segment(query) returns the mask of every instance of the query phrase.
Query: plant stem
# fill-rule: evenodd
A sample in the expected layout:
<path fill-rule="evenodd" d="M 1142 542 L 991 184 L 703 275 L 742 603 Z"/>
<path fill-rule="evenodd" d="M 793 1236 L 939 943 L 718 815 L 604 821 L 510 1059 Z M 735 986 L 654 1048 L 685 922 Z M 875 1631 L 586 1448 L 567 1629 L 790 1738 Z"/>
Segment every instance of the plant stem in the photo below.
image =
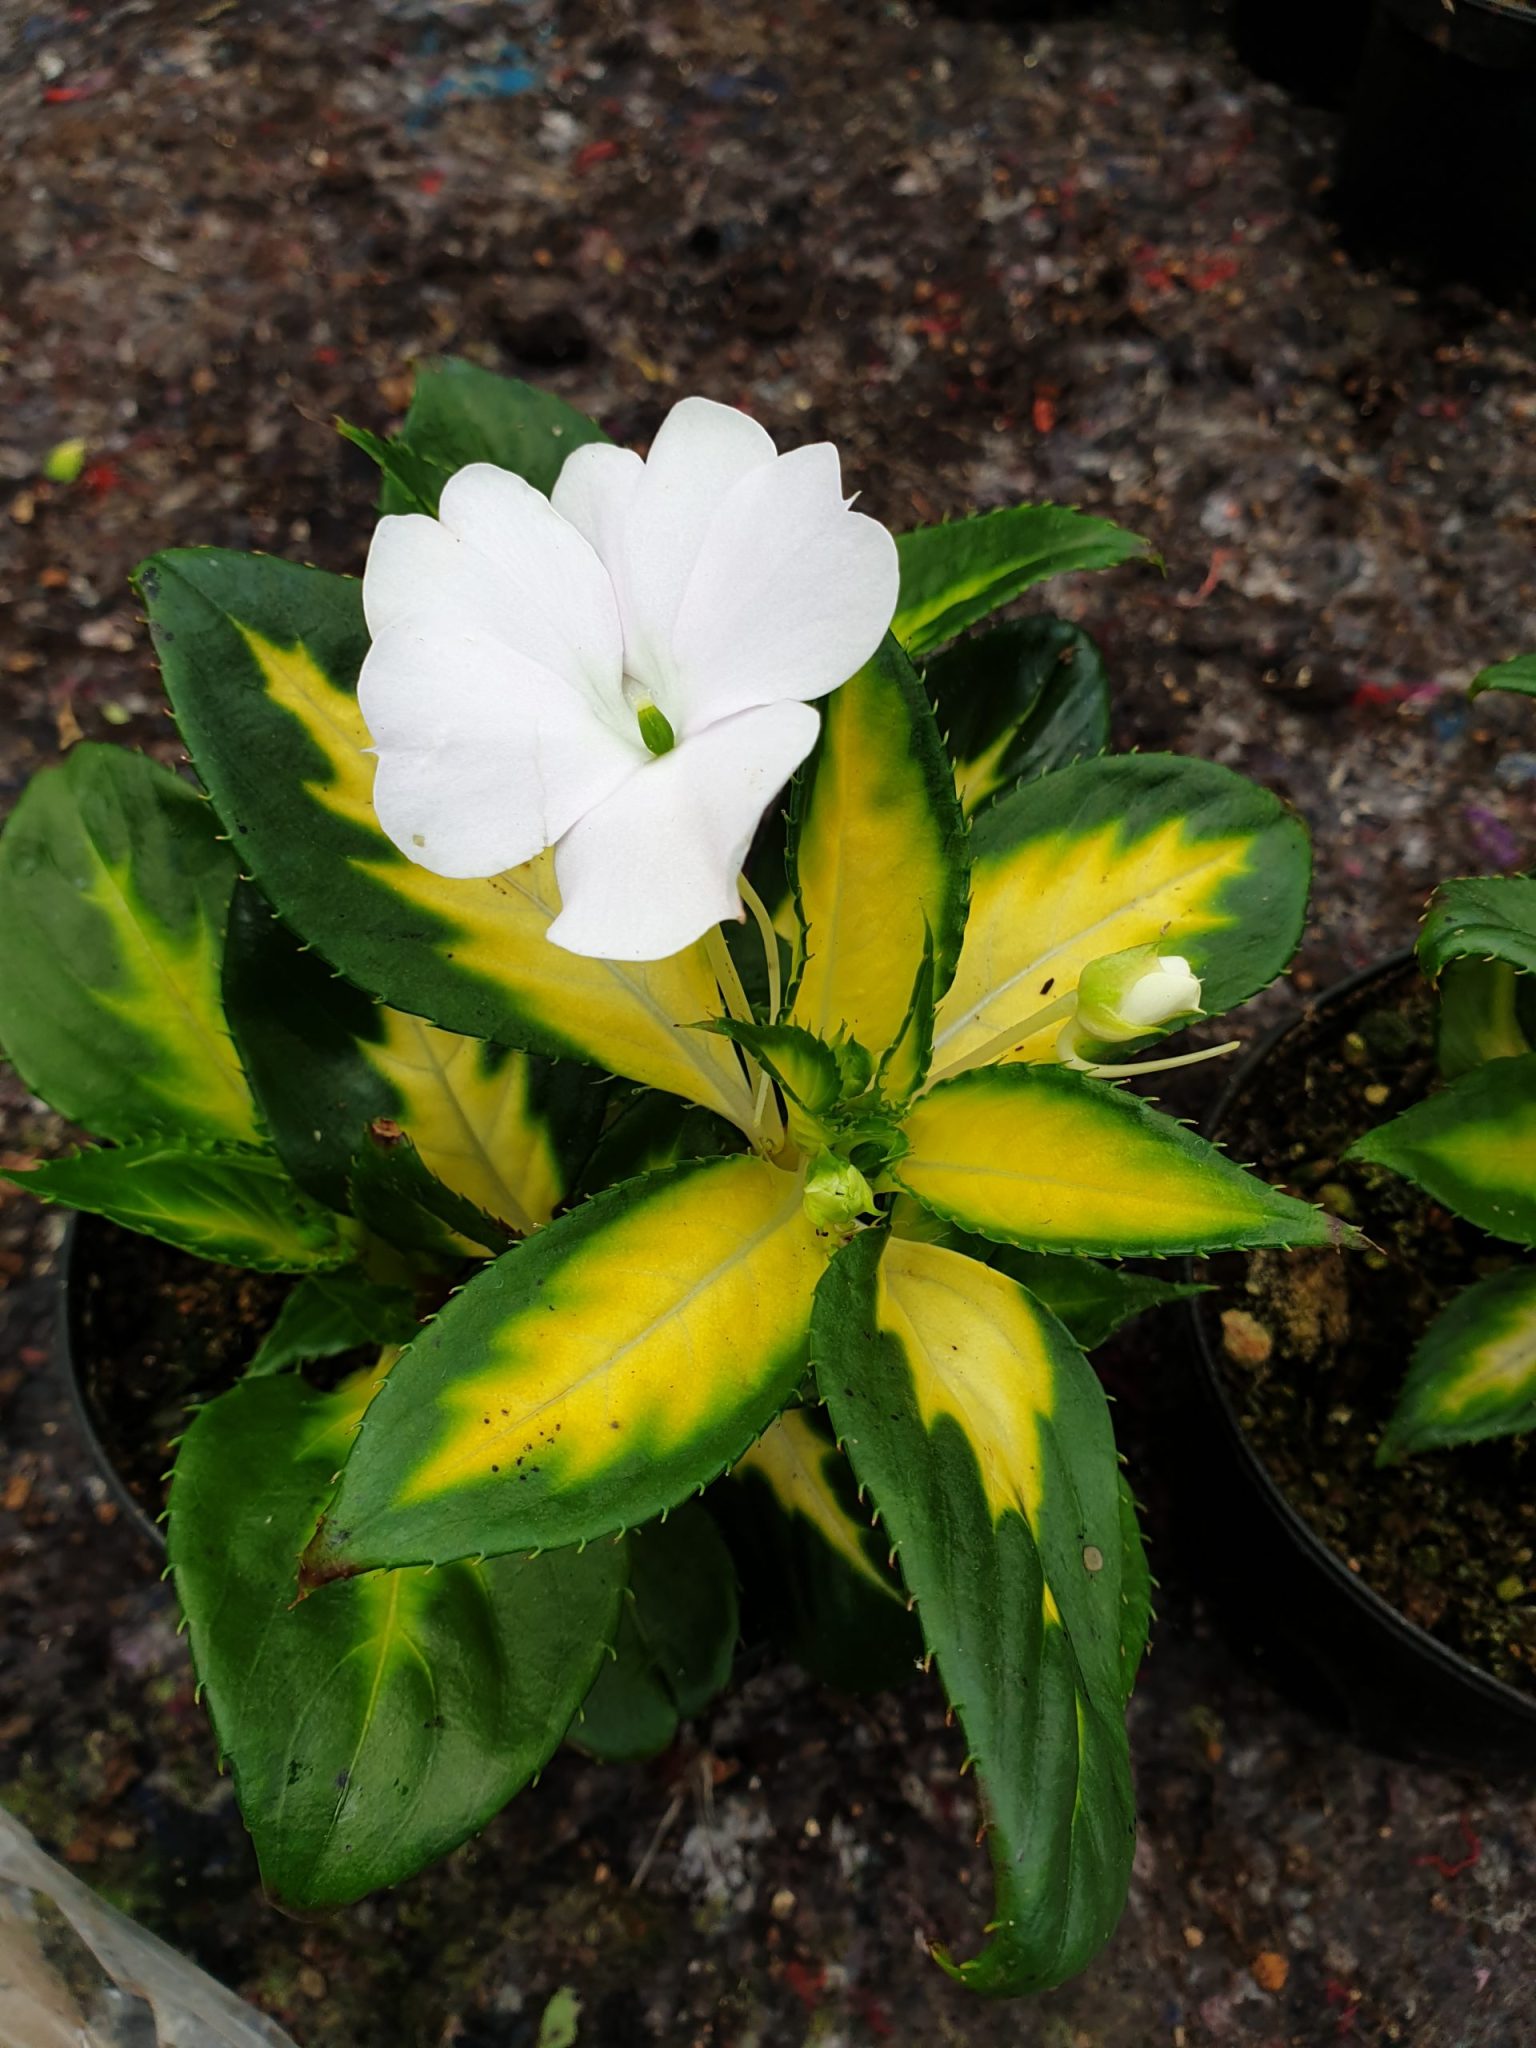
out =
<path fill-rule="evenodd" d="M 1242 1042 L 1235 1039 L 1218 1045 L 1173 1058 L 1143 1062 L 1105 1064 L 1087 1061 L 1074 1057 L 1066 1059 L 1063 1064 L 1092 1078 L 1116 1078 L 1142 1076 L 1185 1067 L 1229 1054 L 1239 1049 Z"/>
<path fill-rule="evenodd" d="M 766 907 L 743 873 L 737 880 L 742 898 L 755 919 L 764 948 L 768 990 L 768 1022 L 778 1022 L 782 1003 L 782 979 L 778 936 Z"/>
<path fill-rule="evenodd" d="M 1020 1048 L 1027 1039 L 1051 1023 L 1070 1014 L 1076 1005 L 1075 988 L 986 1041 L 979 1049 L 960 1058 L 937 1074 L 929 1076 L 928 1088 L 958 1073 L 991 1063 Z"/>
<path fill-rule="evenodd" d="M 784 1130 L 771 1096 L 769 1078 L 745 1049 L 738 1046 L 738 1053 L 745 1063 L 748 1085 L 753 1094 L 752 1136 L 765 1154 L 770 1156 L 783 1145 Z M 721 926 L 711 927 L 705 939 L 706 953 L 728 1013 L 741 1022 L 754 1022 L 753 1013 Z"/>

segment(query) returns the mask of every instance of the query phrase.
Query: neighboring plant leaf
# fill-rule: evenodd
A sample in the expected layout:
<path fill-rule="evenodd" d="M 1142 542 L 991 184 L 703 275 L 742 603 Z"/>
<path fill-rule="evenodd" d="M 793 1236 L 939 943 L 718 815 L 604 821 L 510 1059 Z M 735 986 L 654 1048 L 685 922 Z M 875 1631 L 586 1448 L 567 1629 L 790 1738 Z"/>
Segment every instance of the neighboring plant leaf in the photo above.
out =
<path fill-rule="evenodd" d="M 1498 1237 L 1536 1246 L 1536 1053 L 1521 1057 L 1494 1060 L 1466 1074 L 1354 1143 L 1345 1157 L 1383 1166 L 1409 1179 L 1453 1212 Z"/>
<path fill-rule="evenodd" d="M 336 1218 L 300 1193 L 273 1154 L 255 1148 L 190 1139 L 150 1138 L 109 1149 L 89 1149 L 21 1171 L 9 1169 L 9 1177 L 35 1197 L 92 1213 L 207 1259 L 262 1271 L 297 1273 L 339 1267 L 351 1261 L 355 1250 L 342 1239 Z"/>
<path fill-rule="evenodd" d="M 1096 646 L 1080 626 L 1043 614 L 966 639 L 928 663 L 922 675 L 955 765 L 957 787 L 967 816 L 1000 790 L 1102 753 L 1110 741 L 1108 679 Z"/>
<path fill-rule="evenodd" d="M 337 975 L 318 952 L 301 947 L 250 886 L 242 884 L 233 902 L 223 988 L 230 1023 L 276 1145 L 297 1180 L 335 1208 L 346 1208 L 350 1167 L 371 1126 L 381 1118 L 406 1129 L 427 1169 L 451 1192 L 523 1235 L 547 1220 L 568 1195 L 597 1137 L 606 1090 L 589 1068 L 547 1060 L 439 1029 L 422 1019 L 379 1004 Z"/>
<path fill-rule="evenodd" d="M 413 450 L 402 440 L 386 441 L 369 431 L 339 419 L 335 422 L 340 435 L 367 454 L 379 466 L 385 480 L 384 490 L 388 501 L 380 508 L 386 511 L 436 514 L 441 490 L 452 472 Z"/>
<path fill-rule="evenodd" d="M 463 359 L 448 357 L 418 364 L 411 403 L 392 448 L 400 443 L 446 476 L 473 462 L 490 462 L 521 477 L 548 496 L 568 455 L 579 446 L 608 439 L 600 426 L 553 394 L 483 369 Z M 388 512 L 419 509 L 407 500 L 392 472 L 388 472 L 381 508 Z M 420 475 L 414 479 L 412 497 L 424 496 Z M 425 509 L 436 510 L 434 497 Z"/>
<path fill-rule="evenodd" d="M 1063 1068 L 1010 1066 L 973 1071 L 935 1089 L 913 1106 L 904 1127 L 911 1149 L 891 1168 L 895 1181 L 935 1214 L 981 1236 L 1039 1251 L 1068 1251 L 1100 1256 L 1147 1256 L 1268 1245 L 1312 1245 L 1353 1242 L 1355 1235 L 1335 1219 L 1243 1171 L 1208 1142 L 1138 1097 Z"/>
<path fill-rule="evenodd" d="M 43 770 L 25 788 L 0 840 L 0 1042 L 27 1086 L 62 1114 L 101 1137 L 128 1140 L 161 1132 L 255 1144 L 263 1142 L 254 1104 L 226 1027 L 219 996 L 220 963 L 236 868 L 211 806 L 167 769 L 123 748 L 82 742 L 59 767 Z"/>
<path fill-rule="evenodd" d="M 693 1493 L 735 1460 L 790 1396 L 804 1374 L 811 1298 L 828 1250 L 805 1217 L 799 1180 L 754 1156 L 692 1162 L 616 1188 L 556 1221 L 471 1279 L 396 1365 L 362 1427 L 307 1568 L 312 1579 L 397 1563 L 424 1563 L 583 1541 L 642 1523 Z"/>
<path fill-rule="evenodd" d="M 739 1130 L 706 1110 L 688 1107 L 674 1096 L 651 1090 L 638 1090 L 621 1107 L 600 1136 L 579 1177 L 575 1196 L 579 1200 L 642 1174 L 689 1160 L 738 1153 L 744 1144 Z"/>
<path fill-rule="evenodd" d="M 363 1139 L 348 1179 L 348 1206 L 359 1221 L 398 1250 L 452 1263 L 468 1255 L 504 1252 L 515 1236 L 505 1225 L 447 1187 L 427 1168 L 409 1135 L 393 1126 L 376 1125 Z"/>
<path fill-rule="evenodd" d="M 1536 1428 L 1536 1269 L 1526 1264 L 1489 1276 L 1468 1287 L 1434 1318 L 1416 1347 L 1407 1380 L 1379 1448 L 1377 1462 L 1383 1464 L 1433 1448 L 1523 1433 Z"/>
<path fill-rule="evenodd" d="M 709 1026 L 750 1052 L 795 1102 L 812 1115 L 822 1115 L 836 1106 L 842 1096 L 843 1078 L 835 1049 L 801 1026 L 790 1024 L 764 1025 L 723 1017 Z"/>
<path fill-rule="evenodd" d="M 450 1030 L 554 1056 L 570 1056 L 699 1102 L 750 1128 L 752 1104 L 736 1056 L 724 1042 L 678 1025 L 705 1020 L 723 1007 L 701 944 L 660 963 L 612 963 L 570 954 L 544 936 L 558 904 L 550 855 L 486 881 L 447 881 L 406 860 L 381 833 L 371 805 L 373 762 L 354 690 L 368 642 L 357 583 L 269 558 L 190 549 L 156 557 L 138 573 L 169 695 L 195 764 L 262 891 L 298 935 L 379 1000 Z"/>
<path fill-rule="evenodd" d="M 777 1418 L 733 1469 L 729 1482 L 713 1491 L 743 1574 L 749 1616 L 757 1616 L 783 1652 L 824 1683 L 849 1692 L 877 1691 L 909 1680 L 924 1656 L 920 1630 L 888 1557 L 890 1540 L 874 1524 L 871 1508 L 859 1503 L 853 1471 L 833 1440 L 820 1410 L 792 1407 Z"/>
<path fill-rule="evenodd" d="M 1126 1616 L 1119 1465 L 1102 1388 L 1064 1329 L 1012 1281 L 952 1251 L 867 1232 L 835 1258 L 818 1293 L 812 1337 L 818 1382 L 854 1471 L 878 1507 L 975 1766 L 997 1893 L 983 1952 L 962 1965 L 938 1951 L 943 1966 L 974 1989 L 1003 1995 L 1050 1987 L 1084 1966 L 1113 1931 L 1124 1902 L 1135 1832 L 1124 1714 L 1136 1620 Z"/>
<path fill-rule="evenodd" d="M 1521 1016 L 1521 994 L 1530 987 L 1506 961 L 1458 959 L 1450 961 L 1439 978 L 1439 1008 L 1437 1020 L 1437 1058 L 1443 1078 L 1453 1080 L 1490 1060 L 1519 1057 L 1533 1050 Z"/>
<path fill-rule="evenodd" d="M 417 1326 L 416 1300 L 410 1289 L 375 1282 L 355 1266 L 301 1278 L 288 1296 L 246 1370 L 246 1379 L 267 1376 L 296 1365 L 337 1356 L 359 1347 L 401 1346 L 410 1340 Z"/>
<path fill-rule="evenodd" d="M 1469 698 L 1474 698 L 1487 690 L 1499 690 L 1536 696 L 1536 654 L 1517 657 L 1509 661 L 1486 668 L 1477 675 L 1468 691 Z"/>
<path fill-rule="evenodd" d="M 914 658 L 925 654 L 1043 580 L 1059 574 L 1112 567 L 1133 558 L 1150 556 L 1147 541 L 1111 523 L 1062 506 L 1043 504 L 1008 507 L 963 520 L 912 531 L 896 537 L 901 567 L 900 595 L 892 632 Z"/>
<path fill-rule="evenodd" d="M 325 1397 L 294 1377 L 244 1382 L 199 1412 L 180 1448 L 171 1492 L 167 1547 L 197 1672 L 269 1893 L 291 1908 L 338 1906 L 409 1876 L 480 1828 L 553 1754 L 616 1629 L 626 1561 L 622 1544 L 374 1576 L 296 1600 L 297 1559 L 320 1511 L 372 1375 Z"/>
<path fill-rule="evenodd" d="M 1131 755 L 1079 763 L 998 797 L 979 812 L 972 827 L 971 908 L 959 968 L 938 1013 L 933 1070 L 941 1078 L 1001 1039 L 1005 1049 L 991 1057 L 1054 1060 L 1060 1018 L 1031 1032 L 1028 1020 L 1076 986 L 1080 973 L 1096 958 L 1151 942 L 1187 958 L 1204 983 L 1204 1010 L 1214 1016 L 1266 986 L 1289 963 L 1302 929 L 1311 872 L 1306 827 L 1274 795 L 1215 763 L 1173 756 Z"/>
<path fill-rule="evenodd" d="M 801 933 L 801 969 L 791 1019 L 827 1042 L 847 1032 L 878 1058 L 894 1043 L 906 1019 L 927 933 L 935 955 L 935 993 L 941 993 L 953 976 L 965 923 L 967 854 L 965 828 L 949 764 L 930 705 L 905 655 L 890 638 L 862 671 L 822 703 L 822 736 L 792 794 L 788 864 Z"/>
<path fill-rule="evenodd" d="M 1458 879 L 1442 883 L 1432 899 L 1418 942 L 1419 963 L 1432 978 L 1438 978 L 1451 960 L 1503 961 L 1522 973 L 1536 973 L 1536 877 L 1508 876 Z"/>
<path fill-rule="evenodd" d="M 569 1733 L 574 1746 L 605 1760 L 626 1761 L 658 1754 L 672 1744 L 681 1721 L 697 1715 L 729 1681 L 739 1629 L 735 1573 L 731 1557 L 707 1509 L 695 1502 L 685 1502 L 661 1521 L 632 1532 L 628 1538 L 629 1588 L 612 1660 L 604 1664 Z"/>

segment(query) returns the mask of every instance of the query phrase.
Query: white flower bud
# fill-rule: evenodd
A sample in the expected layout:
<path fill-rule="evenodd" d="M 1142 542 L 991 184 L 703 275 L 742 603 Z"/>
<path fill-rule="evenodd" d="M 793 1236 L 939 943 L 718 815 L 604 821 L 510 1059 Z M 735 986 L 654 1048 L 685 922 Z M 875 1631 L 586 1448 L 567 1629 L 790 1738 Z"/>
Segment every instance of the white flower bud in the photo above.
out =
<path fill-rule="evenodd" d="M 1114 1044 L 1143 1037 L 1175 1021 L 1199 1013 L 1203 986 L 1184 956 L 1159 954 L 1153 945 L 1136 947 L 1093 961 L 1083 972 L 1078 982 L 1076 1011 L 1071 1029 L 1074 1039 Z"/>

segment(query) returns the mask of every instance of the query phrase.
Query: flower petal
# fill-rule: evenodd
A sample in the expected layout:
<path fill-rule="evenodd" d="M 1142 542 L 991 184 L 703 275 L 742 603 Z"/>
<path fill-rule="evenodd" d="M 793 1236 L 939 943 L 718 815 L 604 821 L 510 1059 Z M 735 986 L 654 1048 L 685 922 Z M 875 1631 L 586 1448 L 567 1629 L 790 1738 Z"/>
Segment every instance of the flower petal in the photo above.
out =
<path fill-rule="evenodd" d="M 601 720 L 587 697 L 549 670 L 479 632 L 447 629 L 440 620 L 391 625 L 374 640 L 359 675 L 358 703 L 379 757 L 372 801 L 382 829 L 407 858 L 439 875 L 459 879 L 492 876 L 533 857 L 552 844 L 591 807 L 609 796 L 649 758 L 637 733 L 630 742 Z"/>
<path fill-rule="evenodd" d="M 674 624 L 702 546 L 720 510 L 738 483 L 777 461 L 774 443 L 764 428 L 741 411 L 697 396 L 676 403 L 659 430 L 643 466 L 632 454 L 592 444 L 569 457 L 554 491 L 554 506 L 580 528 L 610 570 L 622 615 L 626 672 L 651 690 L 658 704 L 674 721 L 678 704 L 670 651 Z"/>
<path fill-rule="evenodd" d="M 453 634 L 469 626 L 580 688 L 615 722 L 626 716 L 622 701 L 623 642 L 617 603 L 610 579 L 586 539 L 523 479 L 483 462 L 459 470 L 443 488 L 437 521 L 418 514 L 386 516 L 376 530 L 362 581 L 365 616 L 373 637 L 404 621 L 435 624 Z"/>
<path fill-rule="evenodd" d="M 574 825 L 556 847 L 555 869 L 563 906 L 547 937 L 573 952 L 616 960 L 651 960 L 669 957 L 700 937 L 712 924 L 741 915 L 737 878 L 763 811 L 815 744 L 820 716 L 811 706 L 783 702 L 723 720 L 650 763 Z"/>
<path fill-rule="evenodd" d="M 795 450 L 740 480 L 714 515 L 676 618 L 671 647 L 678 709 L 669 713 L 677 730 L 688 733 L 749 706 L 822 697 L 854 675 L 879 645 L 894 613 L 900 580 L 895 542 L 879 523 L 845 508 L 837 453 L 829 443 Z"/>

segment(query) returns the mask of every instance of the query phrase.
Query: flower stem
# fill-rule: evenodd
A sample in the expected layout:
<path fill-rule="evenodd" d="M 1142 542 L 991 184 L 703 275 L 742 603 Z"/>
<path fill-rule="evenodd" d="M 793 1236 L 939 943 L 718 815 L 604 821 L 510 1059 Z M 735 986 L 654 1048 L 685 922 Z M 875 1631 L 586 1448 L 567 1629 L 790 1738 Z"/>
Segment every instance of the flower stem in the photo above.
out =
<path fill-rule="evenodd" d="M 1104 1064 L 1083 1060 L 1075 1056 L 1066 1057 L 1063 1064 L 1092 1078 L 1117 1078 L 1141 1076 L 1185 1067 L 1229 1054 L 1239 1049 L 1242 1042 L 1236 1039 L 1174 1058 L 1142 1062 Z"/>
<path fill-rule="evenodd" d="M 766 907 L 744 873 L 738 877 L 738 888 L 745 903 L 755 919 L 764 948 L 768 990 L 768 1022 L 778 1022 L 782 1003 L 782 979 L 778 936 Z"/>
<path fill-rule="evenodd" d="M 721 926 L 711 927 L 705 938 L 706 953 L 728 1014 L 743 1022 L 753 1022 L 753 1013 Z M 768 1077 L 745 1049 L 738 1046 L 738 1052 L 745 1065 L 749 1089 L 753 1091 L 753 1135 L 765 1153 L 771 1155 L 783 1142 L 783 1129 L 771 1097 Z"/>
<path fill-rule="evenodd" d="M 940 1072 L 929 1077 L 929 1087 L 960 1072 L 991 1063 L 1020 1048 L 1027 1039 L 1051 1023 L 1070 1014 L 1075 1006 L 1076 997 L 1074 989 L 986 1041 L 979 1049 L 962 1057 Z"/>

